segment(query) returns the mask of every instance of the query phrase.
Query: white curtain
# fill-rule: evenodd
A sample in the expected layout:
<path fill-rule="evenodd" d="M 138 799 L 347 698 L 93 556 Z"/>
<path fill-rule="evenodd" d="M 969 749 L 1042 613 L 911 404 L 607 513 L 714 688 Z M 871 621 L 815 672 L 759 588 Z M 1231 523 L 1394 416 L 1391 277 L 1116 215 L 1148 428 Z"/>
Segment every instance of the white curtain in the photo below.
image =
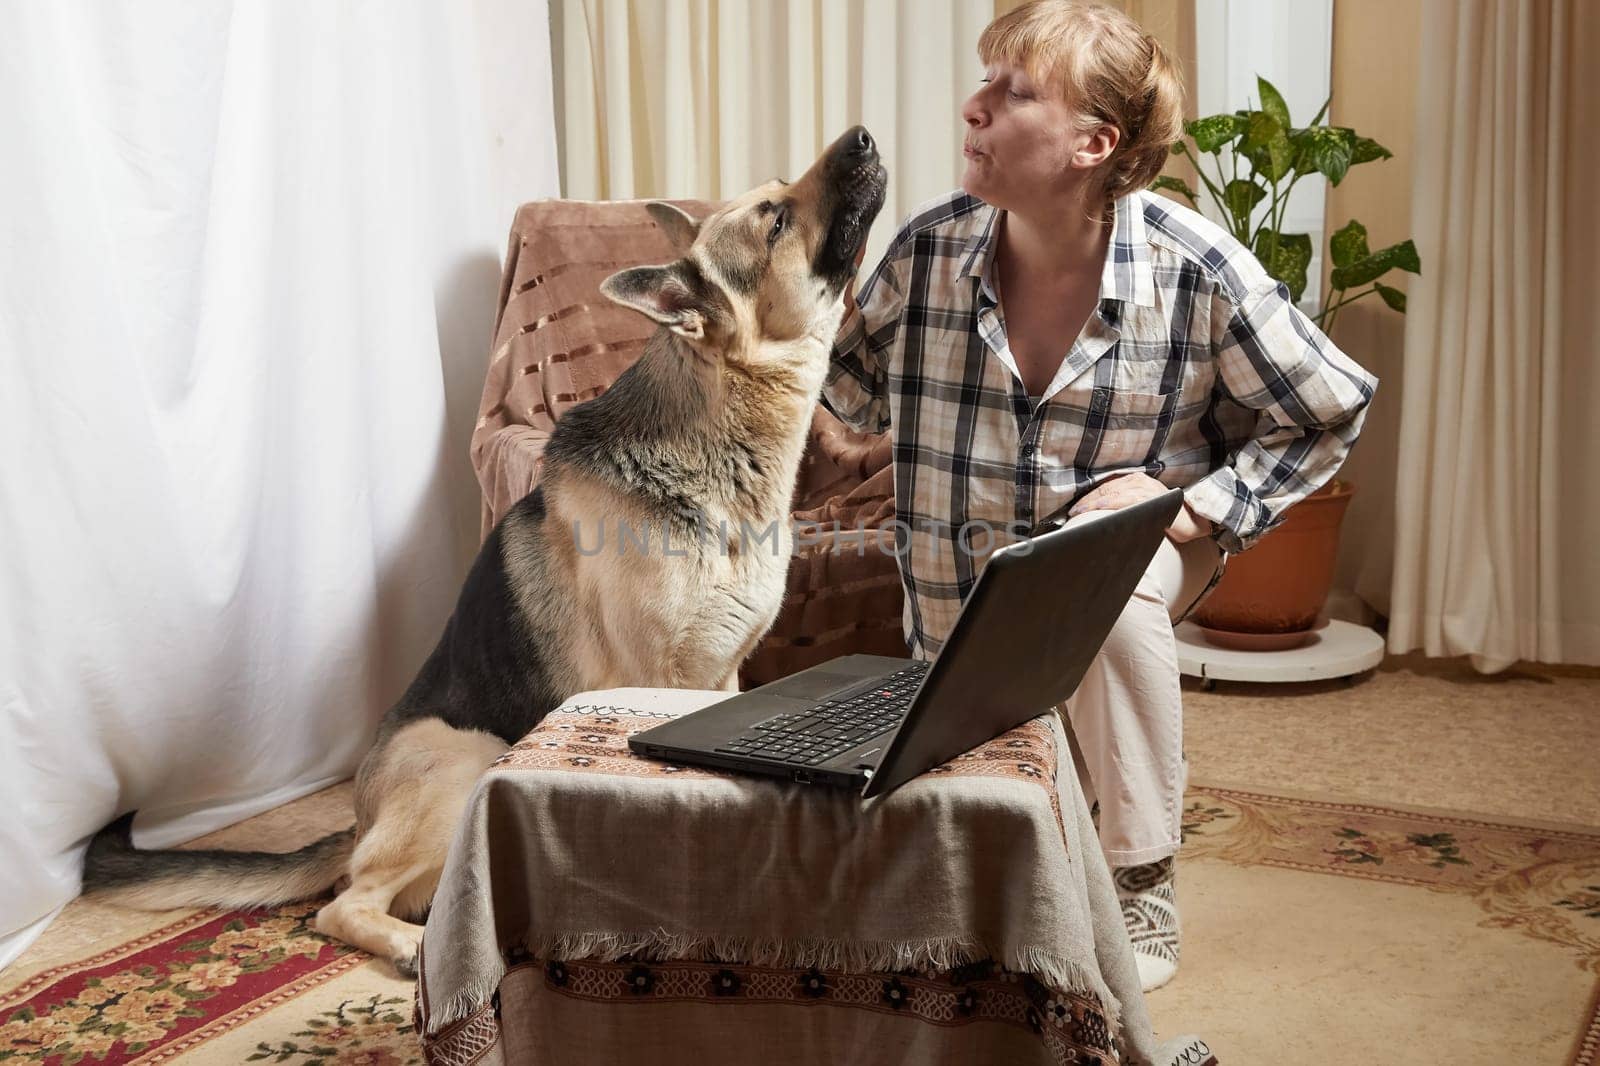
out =
<path fill-rule="evenodd" d="M 877 138 L 891 174 L 886 203 L 869 243 L 868 259 L 875 262 L 899 221 L 919 203 L 956 188 L 962 167 L 960 104 L 975 88 L 982 69 L 975 54 L 978 35 L 996 13 L 995 0 L 602 0 L 556 0 L 552 5 L 565 194 L 582 200 L 663 197 L 726 198 L 774 177 L 795 178 L 837 136 L 859 121 Z"/>
<path fill-rule="evenodd" d="M 1397 535 L 1389 645 L 1397 653 L 1420 647 L 1433 656 L 1469 654 L 1481 670 L 1500 670 L 1518 659 L 1600 664 L 1600 372 L 1600 311 L 1593 258 L 1600 243 L 1600 208 L 1591 185 L 1600 168 L 1600 66 L 1600 11 L 1588 0 L 1429 0 L 1423 18 L 1412 226 L 1426 270 L 1410 287 L 1399 452 Z"/>
<path fill-rule="evenodd" d="M 8 4 L 0 44 L 0 406 L 0 917 L 0 965 L 10 960 L 77 889 L 82 842 L 120 809 L 141 808 L 136 840 L 158 846 L 202 833 L 349 776 L 381 715 L 433 645 L 476 544 L 476 486 L 466 457 L 497 296 L 499 258 L 515 202 L 557 192 L 547 18 L 544 0 L 449 2 L 83 2 Z"/>

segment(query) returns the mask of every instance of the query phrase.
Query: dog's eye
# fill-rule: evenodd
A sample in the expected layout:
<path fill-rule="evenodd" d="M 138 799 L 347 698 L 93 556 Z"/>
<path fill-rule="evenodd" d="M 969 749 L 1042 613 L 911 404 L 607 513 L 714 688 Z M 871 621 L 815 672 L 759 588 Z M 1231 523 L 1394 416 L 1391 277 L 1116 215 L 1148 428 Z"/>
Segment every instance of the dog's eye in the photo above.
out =
<path fill-rule="evenodd" d="M 780 207 L 775 214 L 772 226 L 768 235 L 769 246 L 774 243 L 787 227 L 788 217 L 788 208 Z"/>

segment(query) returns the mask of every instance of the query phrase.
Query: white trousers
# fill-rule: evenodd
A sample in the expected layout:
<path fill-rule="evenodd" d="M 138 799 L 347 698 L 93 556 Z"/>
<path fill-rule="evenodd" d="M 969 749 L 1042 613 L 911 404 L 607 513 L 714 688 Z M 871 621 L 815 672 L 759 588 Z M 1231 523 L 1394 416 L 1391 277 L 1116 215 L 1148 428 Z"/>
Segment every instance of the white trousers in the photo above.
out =
<path fill-rule="evenodd" d="M 1100 841 L 1108 864 L 1114 867 L 1144 864 L 1165 858 L 1178 851 L 1186 771 L 1182 750 L 1182 704 L 1173 623 L 1187 613 L 1209 586 L 1221 563 L 1222 553 L 1213 538 L 1201 538 L 1179 546 L 1165 539 L 1086 675 L 1065 706 L 1082 787 L 1089 802 L 1100 804 Z M 1070 519 L 1068 526 L 1104 517 L 1113 512 L 1097 510 Z"/>

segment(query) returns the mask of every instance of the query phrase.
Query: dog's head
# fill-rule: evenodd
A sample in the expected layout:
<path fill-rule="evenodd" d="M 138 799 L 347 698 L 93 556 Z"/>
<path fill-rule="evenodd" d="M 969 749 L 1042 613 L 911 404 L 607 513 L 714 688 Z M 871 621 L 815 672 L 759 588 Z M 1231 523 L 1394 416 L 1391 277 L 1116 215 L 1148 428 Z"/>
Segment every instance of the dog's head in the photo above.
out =
<path fill-rule="evenodd" d="M 682 252 L 682 258 L 667 265 L 630 268 L 608 278 L 600 290 L 610 299 L 643 312 L 689 342 L 699 352 L 728 360 L 755 359 L 763 345 L 809 338 L 829 346 L 839 323 L 843 289 L 855 271 L 855 259 L 884 200 L 887 177 L 870 134 L 858 125 L 836 140 L 802 176 L 791 184 L 775 179 L 737 198 L 700 224 L 670 204 L 651 203 L 648 210 Z"/>

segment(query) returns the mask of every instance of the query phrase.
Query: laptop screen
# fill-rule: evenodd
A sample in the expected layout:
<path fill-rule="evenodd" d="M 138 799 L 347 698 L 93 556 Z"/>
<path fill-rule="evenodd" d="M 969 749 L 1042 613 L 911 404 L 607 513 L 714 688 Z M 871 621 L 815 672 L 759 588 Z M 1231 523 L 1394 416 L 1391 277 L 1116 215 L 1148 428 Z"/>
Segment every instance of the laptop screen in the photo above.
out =
<path fill-rule="evenodd" d="M 1074 692 L 1149 565 L 1181 503 L 1182 491 L 1175 489 L 1140 504 L 1091 518 L 998 551 L 987 563 L 910 710 L 863 794 L 875 796 L 1062 703 Z"/>

